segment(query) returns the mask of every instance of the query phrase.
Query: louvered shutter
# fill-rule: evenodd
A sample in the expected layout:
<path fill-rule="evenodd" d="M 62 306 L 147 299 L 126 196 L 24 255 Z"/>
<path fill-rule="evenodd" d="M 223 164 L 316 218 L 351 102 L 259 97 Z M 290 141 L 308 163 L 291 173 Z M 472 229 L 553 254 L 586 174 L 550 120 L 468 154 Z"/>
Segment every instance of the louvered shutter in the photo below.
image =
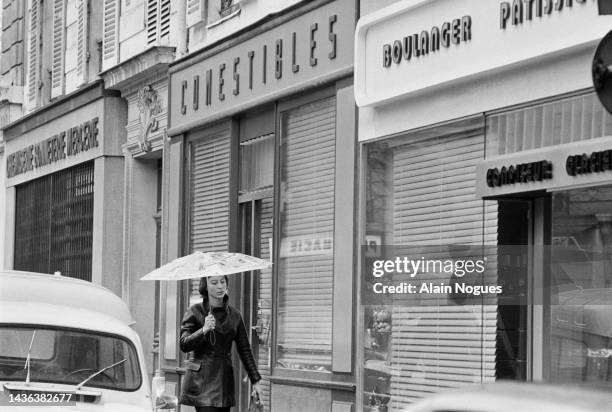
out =
<path fill-rule="evenodd" d="M 264 343 L 260 343 L 258 347 L 259 351 L 258 356 L 258 369 L 262 377 L 260 384 L 262 385 L 261 401 L 264 407 L 264 411 L 270 411 L 271 406 L 270 391 L 270 375 L 271 377 L 270 363 L 271 347 L 270 347 L 272 303 L 272 268 L 259 270 L 259 301 L 263 325 L 262 334 L 259 336 L 264 339 Z M 270 259 L 270 240 L 273 236 L 273 197 L 262 198 L 260 206 L 260 237 L 261 241 L 260 250 L 260 257 L 266 260 Z"/>
<path fill-rule="evenodd" d="M 188 28 L 198 23 L 203 20 L 203 14 L 205 8 L 203 4 L 204 0 L 187 0 L 186 19 L 186 24 Z"/>
<path fill-rule="evenodd" d="M 102 69 L 106 70 L 114 66 L 118 63 L 119 55 L 119 32 L 119 0 L 104 0 L 103 33 L 102 58 Z"/>
<path fill-rule="evenodd" d="M 148 45 L 152 45 L 167 44 L 169 39 L 170 27 L 170 0 L 147 0 L 146 35 Z"/>
<path fill-rule="evenodd" d="M 281 231 L 279 263 L 279 274 L 277 362 L 279 366 L 296 369 L 331 371 L 333 255 L 334 207 L 334 192 L 336 105 L 335 97 L 329 97 L 282 113 L 281 121 L 282 157 L 281 174 L 282 178 L 281 207 Z"/>
<path fill-rule="evenodd" d="M 191 252 L 198 251 L 228 251 L 229 211 L 229 188 L 230 142 L 229 129 L 225 127 L 220 127 L 213 130 L 207 131 L 204 138 L 193 142 L 191 148 L 191 162 L 192 166 L 191 179 Z M 194 279 L 191 283 L 191 294 L 190 299 L 192 304 L 201 299 L 198 290 L 199 279 Z"/>
<path fill-rule="evenodd" d="M 87 64 L 89 51 L 88 50 L 88 0 L 79 0 L 78 9 L 77 36 L 78 34 L 77 53 L 77 85 L 79 86 L 83 84 L 87 81 L 87 74 L 88 68 Z"/>
<path fill-rule="evenodd" d="M 52 98 L 60 96 L 64 93 L 64 76 L 65 54 L 65 0 L 53 0 L 53 36 L 52 59 L 51 90 L 51 96 Z"/>
<path fill-rule="evenodd" d="M 495 204 L 485 204 L 475 196 L 475 166 L 484 157 L 484 136 L 472 133 L 428 140 L 395 148 L 392 162 L 393 244 L 398 245 L 420 246 L 425 245 L 440 245 L 440 251 L 433 247 L 431 256 L 425 255 L 426 259 L 449 259 L 448 244 L 495 245 L 497 237 L 497 208 Z M 489 300 L 477 305 L 456 305 L 444 299 L 435 305 L 415 304 L 414 298 L 405 296 L 392 297 L 394 304 L 392 311 L 392 331 L 389 337 L 389 352 L 391 368 L 397 372 L 391 374 L 391 411 L 399 411 L 410 403 L 444 389 L 495 380 L 496 300 Z M 428 281 L 449 284 L 450 278 L 428 274 Z M 495 256 L 487 256 L 488 276 L 494 276 Z"/>
<path fill-rule="evenodd" d="M 27 86 L 25 96 L 26 110 L 30 111 L 34 109 L 37 103 L 39 76 L 40 40 L 40 7 L 39 0 L 30 0 L 29 11 L 29 26 L 28 41 L 27 64 Z"/>
<path fill-rule="evenodd" d="M 170 0 L 160 0 L 160 7 L 161 15 L 160 13 L 159 36 L 159 42 L 163 44 L 167 44 L 169 40 L 170 30 L 170 16 L 171 4 Z"/>

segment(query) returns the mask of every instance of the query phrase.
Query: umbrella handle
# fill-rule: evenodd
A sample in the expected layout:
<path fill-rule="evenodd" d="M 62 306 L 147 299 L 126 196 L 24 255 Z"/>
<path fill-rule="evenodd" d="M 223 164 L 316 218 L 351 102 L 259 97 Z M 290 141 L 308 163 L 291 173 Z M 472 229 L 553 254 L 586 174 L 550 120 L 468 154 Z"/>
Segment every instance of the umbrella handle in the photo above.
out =
<path fill-rule="evenodd" d="M 216 342 L 216 337 L 214 329 L 212 329 L 209 333 L 209 341 L 211 344 L 211 345 L 215 346 Z M 209 306 L 209 314 L 207 315 L 212 315 L 212 306 Z"/>

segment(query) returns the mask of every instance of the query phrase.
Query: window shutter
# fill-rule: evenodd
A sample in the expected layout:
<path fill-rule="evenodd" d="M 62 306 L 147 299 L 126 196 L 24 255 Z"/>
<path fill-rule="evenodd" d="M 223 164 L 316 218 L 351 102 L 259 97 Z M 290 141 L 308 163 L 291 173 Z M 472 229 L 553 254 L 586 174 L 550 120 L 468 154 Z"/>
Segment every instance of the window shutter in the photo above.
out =
<path fill-rule="evenodd" d="M 112 67 L 118 63 L 119 54 L 118 50 L 119 28 L 119 0 L 104 0 L 103 34 L 102 70 L 106 70 Z"/>
<path fill-rule="evenodd" d="M 146 20 L 147 26 L 146 31 L 147 45 L 155 45 L 164 44 L 168 41 L 170 29 L 170 0 L 147 0 L 147 15 Z"/>
<path fill-rule="evenodd" d="M 170 0 L 160 0 L 160 11 L 161 9 L 159 34 L 160 42 L 165 44 L 169 41 L 170 27 Z"/>
<path fill-rule="evenodd" d="M 78 35 L 77 54 L 77 85 L 82 85 L 87 81 L 88 67 L 88 58 L 89 54 L 88 45 L 88 0 L 79 0 L 78 9 L 78 22 L 77 31 Z"/>
<path fill-rule="evenodd" d="M 146 32 L 148 46 L 157 42 L 157 28 L 159 17 L 159 0 L 147 0 L 147 15 L 146 19 L 147 25 Z"/>
<path fill-rule="evenodd" d="M 228 251 L 229 213 L 229 178 L 230 156 L 230 142 L 229 129 L 224 125 L 206 132 L 205 139 L 192 142 L 191 159 L 192 164 L 191 181 L 191 252 L 198 251 Z M 200 299 L 198 288 L 199 279 L 194 279 L 191 283 L 191 304 Z"/>
<path fill-rule="evenodd" d="M 203 15 L 205 8 L 203 4 L 204 0 L 187 0 L 186 13 L 186 24 L 188 28 L 198 23 L 203 20 L 204 16 Z"/>
<path fill-rule="evenodd" d="M 475 166 L 484 156 L 484 136 L 471 133 L 427 140 L 397 148 L 393 152 L 392 168 L 393 216 L 393 244 L 413 246 L 428 245 L 440 245 L 442 250 L 434 256 L 423 256 L 431 259 L 449 259 L 448 244 L 496 245 L 497 235 L 497 205 L 485 204 L 474 195 Z M 494 298 L 479 305 L 454 305 L 445 300 L 433 305 L 414 303 L 401 296 L 393 298 L 392 327 L 388 346 L 391 368 L 401 372 L 390 375 L 391 410 L 401 410 L 408 404 L 443 389 L 459 387 L 467 384 L 491 382 L 495 380 L 495 358 L 497 306 Z M 433 284 L 449 284 L 450 278 L 428 274 Z M 493 276 L 496 256 L 487 257 L 487 276 Z"/>
<path fill-rule="evenodd" d="M 277 341 L 278 365 L 285 368 L 331 371 L 331 363 L 333 279 L 334 183 L 335 160 L 336 100 L 334 96 L 288 110 L 281 115 L 282 162 L 281 167 L 282 174 L 281 217 L 281 232 L 279 260 L 278 333 Z"/>
<path fill-rule="evenodd" d="M 10 76 L 10 83 L 16 86 L 23 86 L 23 81 L 24 59 L 25 53 L 23 52 L 25 31 L 24 12 L 24 4 L 22 0 L 5 0 L 3 3 L 2 18 L 2 52 L 0 58 L 0 73 L 8 80 Z"/>
<path fill-rule="evenodd" d="M 64 93 L 64 73 L 65 51 L 65 0 L 53 0 L 53 37 L 52 60 L 51 91 L 51 98 L 58 97 Z"/>
<path fill-rule="evenodd" d="M 29 27 L 28 40 L 27 63 L 27 84 L 25 100 L 26 111 L 32 111 L 36 106 L 37 102 L 39 77 L 40 39 L 40 7 L 39 0 L 31 0 L 29 10 Z"/>

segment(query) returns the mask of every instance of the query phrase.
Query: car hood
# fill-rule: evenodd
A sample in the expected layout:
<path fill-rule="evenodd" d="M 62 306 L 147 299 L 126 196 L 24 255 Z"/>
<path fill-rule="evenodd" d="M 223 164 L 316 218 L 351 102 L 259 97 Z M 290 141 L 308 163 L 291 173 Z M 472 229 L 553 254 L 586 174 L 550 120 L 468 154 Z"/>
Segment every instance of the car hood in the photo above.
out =
<path fill-rule="evenodd" d="M 151 412 L 152 409 L 141 408 L 132 404 L 112 403 L 107 403 L 105 404 L 79 404 L 76 406 L 48 406 L 41 408 L 41 406 L 22 406 L 18 408 L 18 412 L 41 412 L 41 410 L 52 412 L 64 412 L 68 411 L 73 412 L 96 412 L 100 411 L 115 412 Z M 16 410 L 11 406 L 6 406 L 6 404 L 0 404 L 0 412 L 12 412 Z"/>
<path fill-rule="evenodd" d="M 92 412 L 110 411 L 115 412 L 133 411 L 136 412 L 151 412 L 153 408 L 150 405 L 150 396 L 139 396 L 138 392 L 120 392 L 94 388 L 85 388 L 77 391 L 77 395 L 88 397 L 94 396 L 96 400 L 90 401 L 74 401 L 66 405 L 46 405 L 43 403 L 28 403 L 19 402 L 11 398 L 9 393 L 21 394 L 19 388 L 8 390 L 8 386 L 17 385 L 21 383 L 13 382 L 0 381 L 0 412 L 13 412 L 18 410 L 13 408 L 17 405 L 20 412 L 51 411 Z M 34 382 L 30 384 L 32 394 L 41 393 L 60 393 L 73 392 L 73 385 L 50 384 Z"/>

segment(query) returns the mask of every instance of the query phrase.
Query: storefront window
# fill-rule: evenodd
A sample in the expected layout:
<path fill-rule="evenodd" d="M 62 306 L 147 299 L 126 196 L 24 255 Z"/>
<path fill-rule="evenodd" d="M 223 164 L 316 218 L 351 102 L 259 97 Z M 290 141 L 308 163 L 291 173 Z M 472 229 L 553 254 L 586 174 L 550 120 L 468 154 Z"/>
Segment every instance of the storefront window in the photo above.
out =
<path fill-rule="evenodd" d="M 549 294 L 551 303 L 549 326 L 551 348 L 549 371 L 550 380 L 557 382 L 595 382 L 612 383 L 612 186 L 605 186 L 565 191 L 554 193 L 552 199 L 552 249 L 550 271 L 551 281 Z"/>
<path fill-rule="evenodd" d="M 331 371 L 333 257 L 335 142 L 335 97 L 330 97 L 281 112 L 281 163 L 280 236 L 278 267 L 278 297 L 276 357 L 277 366 L 285 368 L 326 372 Z"/>
<path fill-rule="evenodd" d="M 394 260 L 398 257 L 457 262 L 473 255 L 483 255 L 485 245 L 497 245 L 497 202 L 484 202 L 475 196 L 475 165 L 484 158 L 484 127 L 481 117 L 456 124 L 443 126 L 410 135 L 366 144 L 365 201 L 365 229 L 366 245 L 362 252 L 364 268 L 372 268 L 376 262 Z M 363 342 L 361 371 L 363 378 L 362 402 L 364 411 L 401 411 L 411 403 L 445 389 L 494 381 L 496 376 L 497 302 L 495 298 L 444 293 L 378 293 L 374 281 L 363 272 L 361 285 L 362 293 L 361 301 Z M 395 269 L 377 278 L 384 283 L 387 277 L 394 286 L 402 282 L 423 285 L 417 279 L 425 280 L 433 285 L 453 285 L 453 277 L 441 270 L 420 271 L 412 278 Z M 480 281 L 487 277 L 490 284 L 496 284 L 496 262 L 494 254 L 486 263 Z"/>
<path fill-rule="evenodd" d="M 62 275 L 91 281 L 92 269 L 93 214 L 94 198 L 94 162 L 88 162 L 20 185 L 16 187 L 15 248 L 15 269 L 48 273 L 60 271 Z"/>

